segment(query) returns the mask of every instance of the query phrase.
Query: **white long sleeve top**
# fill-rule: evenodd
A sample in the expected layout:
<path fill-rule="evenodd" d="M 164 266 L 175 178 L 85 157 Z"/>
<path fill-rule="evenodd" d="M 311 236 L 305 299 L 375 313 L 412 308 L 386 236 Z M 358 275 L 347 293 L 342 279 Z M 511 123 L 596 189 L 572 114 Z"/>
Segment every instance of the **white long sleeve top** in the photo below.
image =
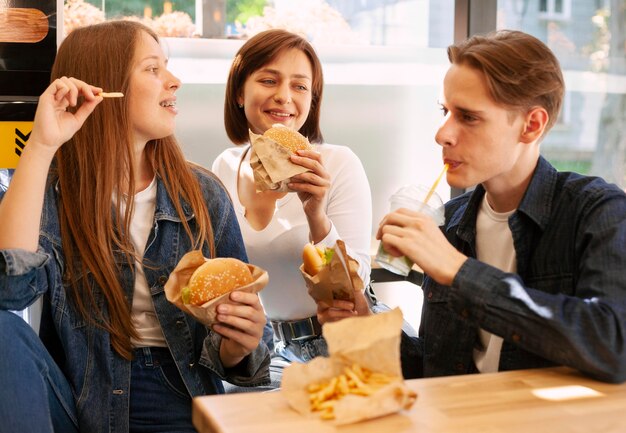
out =
<path fill-rule="evenodd" d="M 221 179 L 231 196 L 250 262 L 268 271 L 269 284 L 258 294 L 269 318 L 273 320 L 297 320 L 316 315 L 317 306 L 309 295 L 299 268 L 302 262 L 302 248 L 309 240 L 309 228 L 302 204 L 296 193 L 290 193 L 277 201 L 273 217 L 267 226 L 259 231 L 252 228 L 245 217 L 245 210 L 238 197 L 238 176 L 240 164 L 249 164 L 249 145 L 228 148 L 218 156 L 213 164 L 212 170 Z M 371 269 L 370 252 L 372 224 L 372 208 L 370 187 L 363 167 L 358 157 L 348 147 L 329 144 L 315 145 L 315 150 L 321 153 L 323 163 L 332 178 L 326 206 L 326 213 L 332 223 L 331 231 L 318 245 L 333 246 L 339 238 L 346 243 L 348 254 L 359 262 L 359 275 L 367 286 Z"/>

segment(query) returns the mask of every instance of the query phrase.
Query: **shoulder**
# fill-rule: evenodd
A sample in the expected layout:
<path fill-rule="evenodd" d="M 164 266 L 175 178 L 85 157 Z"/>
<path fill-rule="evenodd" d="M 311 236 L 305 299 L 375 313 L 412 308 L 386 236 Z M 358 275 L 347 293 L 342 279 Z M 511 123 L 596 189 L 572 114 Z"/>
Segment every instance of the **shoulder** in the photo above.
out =
<path fill-rule="evenodd" d="M 602 177 L 587 176 L 571 172 L 559 172 L 557 176 L 557 191 L 562 190 L 560 200 L 576 203 L 581 210 L 591 210 L 596 209 L 600 206 L 618 207 L 626 213 L 626 193 L 616 185 L 608 183 Z"/>
<path fill-rule="evenodd" d="M 243 145 L 229 148 L 225 150 L 217 156 L 212 165 L 212 170 L 217 176 L 221 176 L 226 173 L 237 171 L 242 156 L 244 152 L 248 147 L 247 145 Z"/>
<path fill-rule="evenodd" d="M 192 170 L 198 181 L 203 194 L 209 204 L 213 203 L 218 199 L 220 203 L 225 199 L 230 200 L 228 193 L 221 180 L 212 172 L 206 168 L 197 164 L 190 162 L 188 162 Z"/>

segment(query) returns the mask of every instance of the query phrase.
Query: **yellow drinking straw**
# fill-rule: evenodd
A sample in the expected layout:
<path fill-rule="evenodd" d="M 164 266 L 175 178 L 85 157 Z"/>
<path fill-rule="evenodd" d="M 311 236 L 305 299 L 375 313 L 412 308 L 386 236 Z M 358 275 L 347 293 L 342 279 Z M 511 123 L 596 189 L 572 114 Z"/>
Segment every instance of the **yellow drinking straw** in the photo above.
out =
<path fill-rule="evenodd" d="M 448 163 L 444 164 L 444 165 L 443 169 L 433 184 L 428 193 L 424 201 L 424 204 L 427 204 L 430 199 L 434 193 L 435 190 L 444 174 L 445 174 L 449 167 Z"/>

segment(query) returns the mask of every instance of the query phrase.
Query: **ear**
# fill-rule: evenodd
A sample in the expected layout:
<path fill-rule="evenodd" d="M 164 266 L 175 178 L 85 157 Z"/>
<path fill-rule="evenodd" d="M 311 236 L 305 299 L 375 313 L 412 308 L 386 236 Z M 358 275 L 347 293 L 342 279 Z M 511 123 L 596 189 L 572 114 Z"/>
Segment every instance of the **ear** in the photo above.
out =
<path fill-rule="evenodd" d="M 243 94 L 240 93 L 237 97 L 236 100 L 238 105 L 241 106 L 244 104 L 244 99 Z"/>
<path fill-rule="evenodd" d="M 529 143 L 538 140 L 542 135 L 546 127 L 549 117 L 547 111 L 542 107 L 534 107 L 526 114 L 524 128 L 520 137 L 520 142 Z"/>

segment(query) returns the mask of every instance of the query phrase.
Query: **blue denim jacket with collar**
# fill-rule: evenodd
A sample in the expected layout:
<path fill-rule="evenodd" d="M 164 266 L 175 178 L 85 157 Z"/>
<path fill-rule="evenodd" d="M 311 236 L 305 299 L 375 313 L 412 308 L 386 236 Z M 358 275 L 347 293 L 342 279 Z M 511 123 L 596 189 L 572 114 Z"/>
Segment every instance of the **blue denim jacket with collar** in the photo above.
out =
<path fill-rule="evenodd" d="M 426 276 L 423 286 L 424 300 L 419 338 L 402 337 L 403 370 L 406 377 L 421 377 L 476 373 L 472 350 L 479 345 L 478 330 L 482 328 L 504 338 L 499 367 L 500 371 L 561 365 L 570 366 L 597 379 L 610 382 L 626 381 L 626 194 L 614 185 L 609 185 L 603 179 L 566 172 L 558 172 L 541 156 L 531 181 L 517 211 L 509 218 L 517 259 L 517 274 L 507 273 L 475 259 L 476 217 L 485 191 L 481 186 L 447 203 L 444 233 L 450 243 L 470 258 L 463 265 L 450 286 L 443 286 Z"/>
<path fill-rule="evenodd" d="M 67 301 L 67 294 L 62 278 L 64 257 L 61 245 L 57 205 L 58 191 L 53 180 L 46 192 L 38 252 L 32 253 L 21 250 L 0 250 L 0 309 L 22 310 L 46 292 L 44 308 L 48 308 L 63 350 L 62 368 L 74 391 L 80 430 L 89 433 L 128 432 L 130 363 L 119 356 L 111 348 L 109 334 L 101 329 L 88 325 Z M 224 392 L 221 378 L 242 386 L 253 386 L 269 384 L 269 352 L 264 342 L 235 368 L 224 370 L 219 357 L 220 336 L 181 311 L 166 299 L 163 286 L 182 256 L 193 248 L 162 182 L 158 179 L 154 223 L 147 242 L 144 258 L 144 269 L 157 315 L 168 345 L 186 386 L 191 396 Z M 209 210 L 215 239 L 216 255 L 234 257 L 247 261 L 247 256 L 229 196 L 218 180 L 207 172 L 195 169 Z M 126 262 L 120 258 L 122 269 L 122 283 L 131 304 L 135 279 Z M 194 215 L 185 202 L 183 209 L 187 220 L 194 229 Z M 208 246 L 204 246 L 204 255 L 209 256 Z"/>

